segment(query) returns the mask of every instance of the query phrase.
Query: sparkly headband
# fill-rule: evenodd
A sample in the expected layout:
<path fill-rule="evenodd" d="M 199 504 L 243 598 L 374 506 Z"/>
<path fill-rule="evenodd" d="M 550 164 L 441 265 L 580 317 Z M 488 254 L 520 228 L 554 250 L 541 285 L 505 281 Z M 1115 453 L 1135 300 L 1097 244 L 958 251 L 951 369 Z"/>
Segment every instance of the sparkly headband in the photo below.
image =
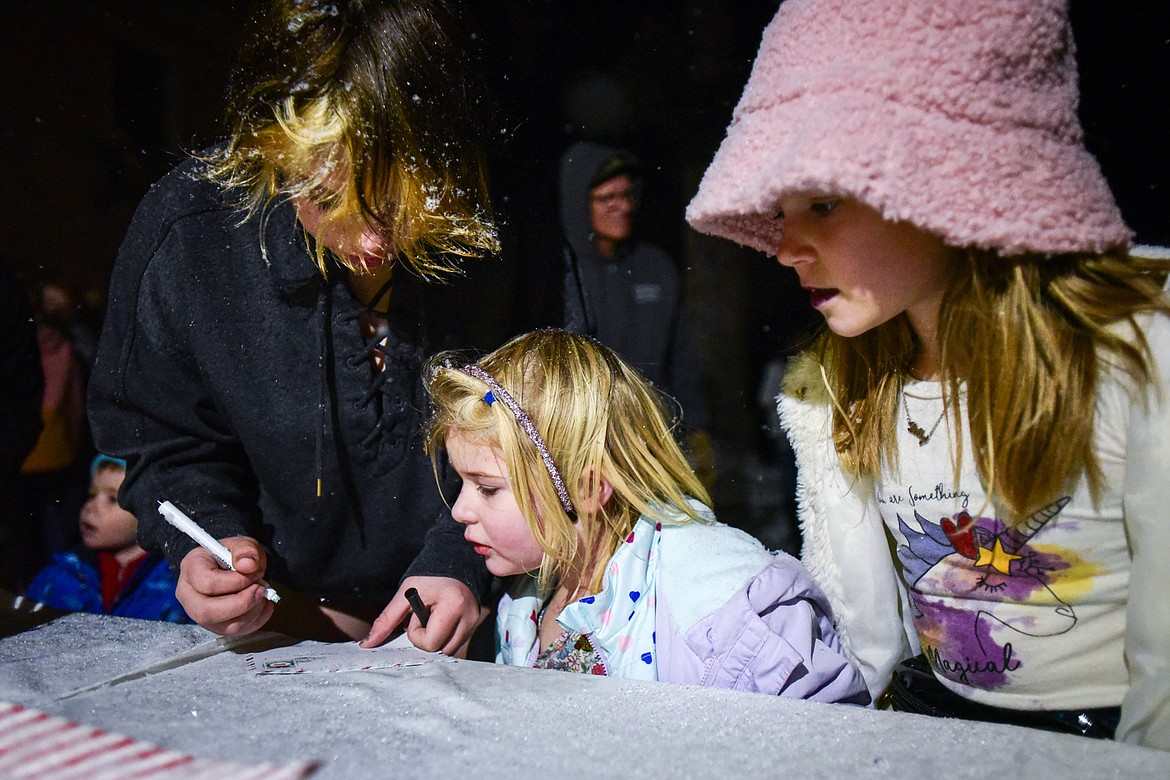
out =
<path fill-rule="evenodd" d="M 562 477 L 553 460 L 543 439 L 539 434 L 531 420 L 512 396 L 487 372 L 478 365 L 470 364 L 460 369 L 464 373 L 474 377 L 486 383 L 490 389 L 483 397 L 484 402 L 490 406 L 495 401 L 500 401 L 509 409 L 518 423 L 532 441 L 539 453 L 547 469 L 563 508 L 572 517 L 575 513 Z"/>

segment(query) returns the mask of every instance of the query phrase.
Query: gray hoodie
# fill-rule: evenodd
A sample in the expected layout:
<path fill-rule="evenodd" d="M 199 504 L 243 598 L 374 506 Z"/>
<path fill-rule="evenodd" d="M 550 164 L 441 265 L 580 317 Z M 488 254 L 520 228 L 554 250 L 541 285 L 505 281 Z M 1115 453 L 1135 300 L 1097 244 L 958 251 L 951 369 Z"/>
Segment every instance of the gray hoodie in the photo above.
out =
<path fill-rule="evenodd" d="M 683 299 L 680 276 L 672 258 L 658 246 L 633 238 L 623 243 L 613 257 L 603 257 L 594 245 L 589 195 L 592 188 L 620 173 L 631 174 L 636 190 L 641 187 L 637 160 L 630 152 L 590 142 L 578 142 L 562 155 L 560 175 L 561 221 L 565 239 L 565 327 L 571 330 L 592 335 L 613 349 L 658 387 L 674 397 L 684 410 L 684 428 L 698 430 L 709 428 L 709 415 L 702 390 L 698 359 L 684 322 Z"/>

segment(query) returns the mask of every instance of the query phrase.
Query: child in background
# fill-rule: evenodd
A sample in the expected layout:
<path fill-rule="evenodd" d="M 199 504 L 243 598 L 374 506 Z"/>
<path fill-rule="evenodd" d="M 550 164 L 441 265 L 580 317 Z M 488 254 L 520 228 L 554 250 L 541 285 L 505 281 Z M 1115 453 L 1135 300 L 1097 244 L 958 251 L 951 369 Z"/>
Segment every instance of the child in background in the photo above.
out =
<path fill-rule="evenodd" d="M 666 423 L 657 391 L 611 350 L 590 338 L 558 330 L 542 330 L 518 337 L 475 364 L 458 368 L 438 362 L 429 374 L 428 389 L 435 408 L 426 439 L 433 459 L 444 449 L 464 482 L 451 513 L 495 576 L 517 576 L 498 607 L 497 662 L 621 677 L 707 685 L 828 701 L 869 702 L 862 678 L 841 654 L 822 592 L 793 557 L 768 551 L 749 535 L 715 521 L 706 491 L 689 468 Z"/>
<path fill-rule="evenodd" d="M 687 212 L 693 227 L 766 251 L 796 272 L 828 326 L 801 365 L 790 370 L 780 400 L 781 415 L 797 454 L 805 562 L 830 597 L 843 646 L 865 675 L 871 694 L 900 709 L 1088 733 L 1170 750 L 1170 616 L 1162 557 L 1170 547 L 1170 408 L 1170 311 L 1162 287 L 1170 262 L 1139 258 L 1098 165 L 1082 144 L 1073 43 L 1063 0 L 787 0 L 766 31 L 753 72 L 724 141 Z"/>
<path fill-rule="evenodd" d="M 57 609 L 181 623 L 191 622 L 175 596 L 176 580 L 165 560 L 158 554 L 149 554 L 136 543 L 137 519 L 118 504 L 118 492 L 125 475 L 125 461 L 105 455 L 99 455 L 92 461 L 89 497 L 81 510 L 80 525 L 83 546 L 72 551 L 54 554 L 51 562 L 35 577 L 28 590 L 27 597 Z"/>

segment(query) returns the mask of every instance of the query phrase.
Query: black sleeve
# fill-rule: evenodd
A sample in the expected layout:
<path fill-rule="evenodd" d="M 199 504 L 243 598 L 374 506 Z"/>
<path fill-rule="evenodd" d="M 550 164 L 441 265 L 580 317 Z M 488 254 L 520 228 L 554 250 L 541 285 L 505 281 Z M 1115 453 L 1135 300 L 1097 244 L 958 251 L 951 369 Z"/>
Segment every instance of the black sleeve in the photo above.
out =
<path fill-rule="evenodd" d="M 139 542 L 147 549 L 160 551 L 174 567 L 196 544 L 163 521 L 157 510 L 160 501 L 169 500 L 193 517 L 215 538 L 249 534 L 257 519 L 258 483 L 232 427 L 201 378 L 197 358 L 191 352 L 188 333 L 199 326 L 200 311 L 193 301 L 197 275 L 181 270 L 198 264 L 183 257 L 188 250 L 175 235 L 174 223 L 167 220 L 165 187 L 157 187 L 140 206 L 121 249 L 111 279 L 109 304 L 90 387 L 89 413 L 96 443 L 101 451 L 127 459 L 129 468 L 118 499 L 139 521 Z"/>
<path fill-rule="evenodd" d="M 463 582 L 481 602 L 490 591 L 492 579 L 483 559 L 463 537 L 463 527 L 456 522 L 448 511 L 442 513 L 426 536 L 424 549 L 411 565 L 404 576 L 432 576 L 449 577 Z"/>
<path fill-rule="evenodd" d="M 436 576 L 449 577 L 463 582 L 482 603 L 492 588 L 493 579 L 483 559 L 464 538 L 462 525 L 454 520 L 449 509 L 444 509 L 426 536 L 423 550 L 410 566 L 403 578 L 414 576 Z M 440 468 L 441 491 L 449 507 L 456 498 L 460 483 L 458 476 L 448 466 L 444 465 Z"/>

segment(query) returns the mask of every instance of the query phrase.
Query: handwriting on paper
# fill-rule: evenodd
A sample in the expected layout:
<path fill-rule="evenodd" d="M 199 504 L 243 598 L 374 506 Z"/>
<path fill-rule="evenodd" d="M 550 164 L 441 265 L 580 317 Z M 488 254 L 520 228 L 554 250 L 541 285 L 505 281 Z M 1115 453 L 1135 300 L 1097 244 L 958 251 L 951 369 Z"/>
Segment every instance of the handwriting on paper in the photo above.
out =
<path fill-rule="evenodd" d="M 368 649 L 360 647 L 356 642 L 338 643 L 327 643 L 307 641 L 288 646 L 247 654 L 244 660 L 250 672 L 257 675 L 319 673 L 359 671 L 417 666 L 431 663 L 455 661 L 449 656 L 420 650 L 400 639 L 381 647 Z"/>

